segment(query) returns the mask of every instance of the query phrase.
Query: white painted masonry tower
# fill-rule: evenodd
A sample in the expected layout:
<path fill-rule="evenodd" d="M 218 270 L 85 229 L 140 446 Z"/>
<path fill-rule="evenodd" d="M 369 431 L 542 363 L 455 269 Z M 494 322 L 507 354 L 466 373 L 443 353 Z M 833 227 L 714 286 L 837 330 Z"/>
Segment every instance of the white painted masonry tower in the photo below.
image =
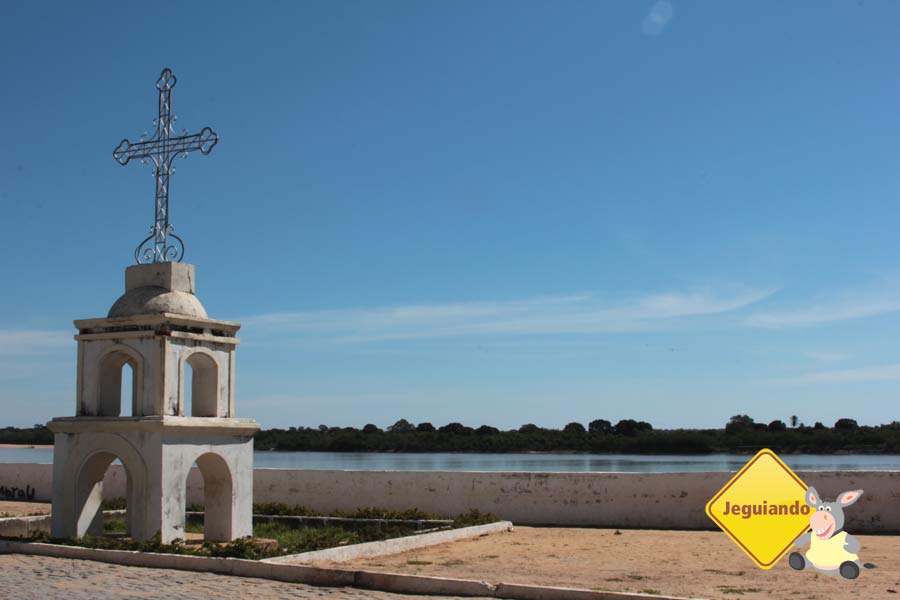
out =
<path fill-rule="evenodd" d="M 163 544 L 184 536 L 187 476 L 195 462 L 204 478 L 205 538 L 212 541 L 228 541 L 252 534 L 253 436 L 260 426 L 253 420 L 234 417 L 234 378 L 237 323 L 209 319 L 195 293 L 195 267 L 183 263 L 159 262 L 128 267 L 125 276 L 125 294 L 114 303 L 106 318 L 76 320 L 78 351 L 76 416 L 53 419 L 48 425 L 55 435 L 54 454 L 52 536 L 66 537 L 102 534 L 101 502 L 104 473 L 116 458 L 123 464 L 127 477 L 127 522 L 130 536 L 145 540 L 159 534 Z M 130 368 L 132 376 L 131 397 L 122 398 L 123 369 Z"/>
<path fill-rule="evenodd" d="M 138 264 L 125 269 L 125 293 L 110 308 L 107 317 L 74 321 L 78 330 L 77 403 L 75 417 L 54 418 L 48 425 L 54 436 L 52 536 L 75 537 L 103 533 L 103 481 L 109 465 L 118 458 L 127 476 L 126 494 L 128 535 L 137 540 L 159 536 L 163 544 L 185 536 L 186 479 L 196 463 L 204 483 L 204 535 L 208 541 L 229 541 L 252 534 L 253 435 L 260 429 L 256 421 L 235 417 L 234 388 L 238 323 L 210 319 L 195 293 L 195 267 L 181 262 L 185 246 L 170 222 L 169 185 L 175 159 L 193 152 L 209 155 L 219 138 L 209 126 L 198 133 L 175 135 L 171 96 L 177 77 L 166 67 L 157 79 L 158 111 L 153 137 L 135 142 L 123 139 L 111 154 L 121 166 L 134 159 L 152 164 L 156 190 L 154 201 L 155 223 L 134 253 Z M 126 369 L 131 375 L 130 397 L 123 398 L 123 373 Z"/>

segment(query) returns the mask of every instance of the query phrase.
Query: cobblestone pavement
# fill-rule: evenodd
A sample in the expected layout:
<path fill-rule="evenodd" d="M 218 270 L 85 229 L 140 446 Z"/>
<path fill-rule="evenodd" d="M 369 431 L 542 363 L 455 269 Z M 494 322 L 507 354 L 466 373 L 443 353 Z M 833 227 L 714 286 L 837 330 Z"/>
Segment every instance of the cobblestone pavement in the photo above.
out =
<path fill-rule="evenodd" d="M 98 562 L 12 554 L 0 554 L 0 600 L 123 600 L 146 599 L 209 600 L 280 600 L 284 599 L 351 600 L 435 600 L 435 596 L 414 596 L 345 588 L 329 588 L 195 572 L 120 566 Z"/>

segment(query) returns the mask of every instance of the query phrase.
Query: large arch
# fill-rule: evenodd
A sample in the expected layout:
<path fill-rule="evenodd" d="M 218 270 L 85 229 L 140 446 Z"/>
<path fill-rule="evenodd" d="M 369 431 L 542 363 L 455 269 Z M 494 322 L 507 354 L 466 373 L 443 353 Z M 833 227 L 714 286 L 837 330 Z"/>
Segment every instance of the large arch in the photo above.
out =
<path fill-rule="evenodd" d="M 137 351 L 123 344 L 116 344 L 106 349 L 98 359 L 98 370 L 97 377 L 99 394 L 95 408 L 97 416 L 110 416 L 115 417 L 120 415 L 122 402 L 121 394 L 122 376 L 123 369 L 126 364 L 131 367 L 133 374 L 131 406 L 131 416 L 142 416 L 143 364 L 143 359 Z"/>
<path fill-rule="evenodd" d="M 137 540 L 151 537 L 155 532 L 145 531 L 146 497 L 147 473 L 145 464 L 139 453 L 129 442 L 114 434 L 97 433 L 85 450 L 72 452 L 67 461 L 67 470 L 74 475 L 66 479 L 63 497 L 67 506 L 58 507 L 64 514 L 68 513 L 69 535 L 76 537 L 87 535 L 101 535 L 103 531 L 103 518 L 101 507 L 103 496 L 103 482 L 107 469 L 117 457 L 121 462 L 126 474 L 126 499 L 127 511 L 126 518 L 130 535 Z"/>
<path fill-rule="evenodd" d="M 196 348 L 183 354 L 179 371 L 180 379 L 178 414 L 183 416 L 204 417 L 219 417 L 219 366 L 215 357 L 204 348 Z M 191 404 L 190 415 L 185 414 L 185 377 L 187 368 L 192 369 Z"/>
<path fill-rule="evenodd" d="M 196 458 L 196 463 L 203 477 L 204 485 L 204 540 L 209 541 L 232 541 L 233 529 L 234 487 L 232 474 L 228 464 L 219 454 L 208 452 Z M 184 482 L 187 486 L 187 475 Z"/>

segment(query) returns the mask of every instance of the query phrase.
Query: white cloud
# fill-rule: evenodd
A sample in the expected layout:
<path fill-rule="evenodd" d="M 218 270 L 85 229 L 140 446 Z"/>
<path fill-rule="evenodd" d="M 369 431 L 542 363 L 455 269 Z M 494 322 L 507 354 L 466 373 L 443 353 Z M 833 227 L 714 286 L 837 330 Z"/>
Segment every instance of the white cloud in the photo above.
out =
<path fill-rule="evenodd" d="M 785 383 L 839 384 L 881 381 L 889 381 L 900 380 L 900 364 L 893 364 L 883 366 L 854 368 L 849 369 L 810 373 L 782 380 Z"/>
<path fill-rule="evenodd" d="M 867 287 L 854 290 L 840 290 L 832 293 L 828 296 L 821 296 L 807 306 L 799 309 L 777 310 L 752 314 L 745 321 L 749 326 L 775 329 L 797 327 L 806 327 L 851 320 L 861 319 L 900 311 L 900 281 L 895 277 L 884 277 Z"/>
<path fill-rule="evenodd" d="M 659 0 L 653 4 L 648 13 L 644 18 L 641 25 L 641 30 L 645 35 L 654 36 L 661 34 L 674 16 L 674 6 L 669 0 Z"/>
<path fill-rule="evenodd" d="M 808 357 L 814 360 L 825 363 L 837 362 L 848 359 L 850 355 L 844 353 L 821 351 L 813 351 L 805 353 Z"/>
<path fill-rule="evenodd" d="M 750 326 L 776 329 L 781 328 L 813 326 L 827 323 L 851 320 L 875 316 L 900 311 L 900 298 L 868 299 L 860 298 L 856 300 L 838 300 L 834 302 L 813 305 L 805 309 L 790 311 L 761 313 L 748 317 L 747 322 Z"/>
<path fill-rule="evenodd" d="M 547 297 L 508 301 L 400 306 L 394 307 L 271 313 L 243 319 L 245 324 L 259 330 L 319 335 L 342 341 L 359 341 L 488 335 L 494 336 L 599 333 L 646 330 L 668 326 L 676 319 L 723 313 L 740 309 L 771 295 L 772 290 L 722 294 L 705 292 L 655 294 L 614 302 L 600 300 L 590 295 Z"/>
<path fill-rule="evenodd" d="M 73 334 L 59 331 L 37 330 L 0 330 L 0 356 L 14 356 L 42 354 L 62 348 L 66 345 L 73 344 L 72 338 Z"/>

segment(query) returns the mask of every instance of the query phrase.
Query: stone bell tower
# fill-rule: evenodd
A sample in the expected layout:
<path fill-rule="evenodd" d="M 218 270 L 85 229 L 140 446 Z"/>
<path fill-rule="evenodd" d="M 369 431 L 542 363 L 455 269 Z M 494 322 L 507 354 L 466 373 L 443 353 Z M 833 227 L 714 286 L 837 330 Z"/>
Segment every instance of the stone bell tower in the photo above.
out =
<path fill-rule="evenodd" d="M 260 427 L 254 420 L 235 417 L 234 386 L 238 323 L 210 319 L 195 293 L 195 266 L 170 260 L 183 255 L 183 245 L 168 222 L 168 184 L 171 162 L 176 156 L 196 149 L 207 155 L 219 138 L 207 127 L 200 134 L 172 137 L 169 114 L 174 75 L 166 68 L 156 85 L 160 92 L 160 112 L 155 138 L 132 145 L 125 139 L 113 154 L 122 165 L 132 158 L 151 158 L 157 183 L 156 224 L 135 253 L 139 263 L 125 269 L 125 292 L 112 306 L 105 318 L 77 320 L 77 400 L 75 416 L 55 418 L 47 425 L 54 434 L 52 536 L 73 537 L 103 533 L 101 506 L 104 474 L 113 461 L 119 459 L 126 474 L 127 525 L 132 538 L 145 540 L 158 534 L 164 544 L 184 536 L 187 476 L 195 463 L 204 479 L 205 539 L 224 542 L 252 534 L 253 437 Z M 127 364 L 132 374 L 131 398 L 122 398 L 122 374 Z"/>

